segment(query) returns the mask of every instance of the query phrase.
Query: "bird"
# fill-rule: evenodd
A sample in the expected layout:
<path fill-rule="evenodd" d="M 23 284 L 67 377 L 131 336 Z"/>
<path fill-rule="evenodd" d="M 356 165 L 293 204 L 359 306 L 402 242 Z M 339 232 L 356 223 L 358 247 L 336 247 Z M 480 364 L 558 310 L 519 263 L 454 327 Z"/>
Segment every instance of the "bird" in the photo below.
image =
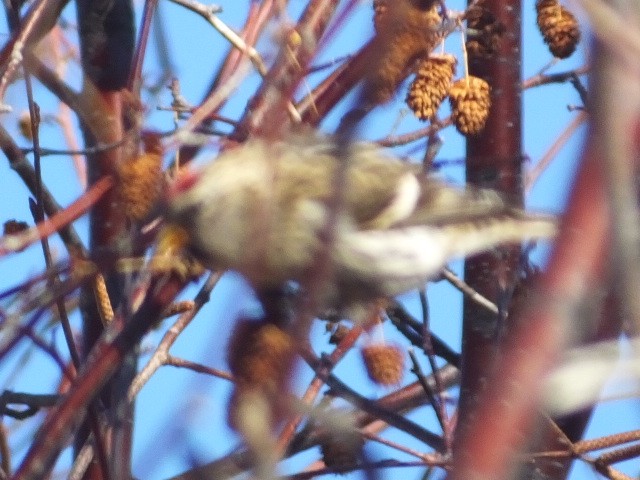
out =
<path fill-rule="evenodd" d="M 183 232 L 187 249 L 207 268 L 239 271 L 257 290 L 274 288 L 291 281 L 302 285 L 326 243 L 327 228 L 333 228 L 329 241 L 327 258 L 331 263 L 330 276 L 321 295 L 323 306 L 333 308 L 382 297 L 391 297 L 418 288 L 435 278 L 451 260 L 490 250 L 499 245 L 553 237 L 557 231 L 556 219 L 549 215 L 526 212 L 509 204 L 494 190 L 451 185 L 417 165 L 390 155 L 377 145 L 365 142 L 353 142 L 341 147 L 329 136 L 306 132 L 281 139 L 252 138 L 234 148 L 229 148 L 200 169 L 186 172 L 169 187 L 164 204 L 166 226 Z"/>

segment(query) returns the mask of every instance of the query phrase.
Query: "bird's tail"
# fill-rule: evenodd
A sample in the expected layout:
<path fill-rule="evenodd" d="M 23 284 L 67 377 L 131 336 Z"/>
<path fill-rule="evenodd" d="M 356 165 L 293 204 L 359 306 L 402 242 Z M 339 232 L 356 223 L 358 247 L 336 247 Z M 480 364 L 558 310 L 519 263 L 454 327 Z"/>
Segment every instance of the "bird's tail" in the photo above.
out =
<path fill-rule="evenodd" d="M 490 216 L 436 226 L 428 225 L 416 225 L 386 230 L 374 230 L 345 232 L 337 236 L 334 252 L 334 262 L 342 282 L 353 287 L 362 294 L 392 296 L 414 288 L 418 288 L 437 275 L 446 264 L 453 260 L 486 251 L 499 245 L 518 243 L 523 241 L 549 238 L 555 235 L 557 228 L 555 219 L 548 216 L 529 215 L 521 211 L 512 211 L 509 215 Z"/>
<path fill-rule="evenodd" d="M 488 250 L 499 245 L 520 243 L 526 240 L 535 240 L 553 238 L 557 232 L 557 221 L 554 217 L 542 215 L 534 215 L 519 211 L 515 211 L 510 215 L 482 218 L 455 224 L 440 226 L 442 237 L 448 239 L 446 246 L 448 252 L 446 256 L 451 259 L 465 257 Z"/>

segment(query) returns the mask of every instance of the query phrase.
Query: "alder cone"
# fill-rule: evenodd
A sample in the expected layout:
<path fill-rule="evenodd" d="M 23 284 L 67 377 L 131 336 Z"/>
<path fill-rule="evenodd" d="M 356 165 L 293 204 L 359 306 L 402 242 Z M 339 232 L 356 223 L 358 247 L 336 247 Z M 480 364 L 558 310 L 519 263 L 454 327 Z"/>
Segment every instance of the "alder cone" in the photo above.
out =
<path fill-rule="evenodd" d="M 328 468 L 337 470 L 353 468 L 356 465 L 362 449 L 364 445 L 364 441 L 357 431 L 352 433 L 334 434 L 330 433 L 323 436 L 320 441 L 320 447 L 323 461 Z"/>
<path fill-rule="evenodd" d="M 506 32 L 506 28 L 503 22 L 498 19 L 490 10 L 479 5 L 475 5 L 467 10 L 467 28 L 476 32 L 473 36 L 467 35 L 466 47 L 469 57 L 474 58 L 487 58 L 495 55 L 498 51 L 502 37 Z"/>
<path fill-rule="evenodd" d="M 163 160 L 163 150 L 160 135 L 152 131 L 143 131 L 141 137 L 143 144 L 143 153 L 128 159 L 117 167 L 118 191 L 125 215 L 130 219 L 136 221 L 141 221 L 149 214 L 159 198 L 164 182 L 162 166 Z"/>
<path fill-rule="evenodd" d="M 160 195 L 163 180 L 162 165 L 162 156 L 155 153 L 144 153 L 125 162 L 118 169 L 118 187 L 125 214 L 129 218 L 136 221 L 143 220 L 150 212 Z"/>
<path fill-rule="evenodd" d="M 442 38 L 440 28 L 443 23 L 436 4 L 424 6 L 415 5 L 411 2 L 395 0 L 394 2 L 387 1 L 379 1 L 374 4 L 374 25 L 376 29 L 375 46 L 375 57 L 365 80 L 365 88 L 368 101 L 378 104 L 385 103 L 392 98 L 397 87 L 411 72 L 412 66 L 416 60 L 426 57 Z"/>
<path fill-rule="evenodd" d="M 369 376 L 371 380 L 380 385 L 389 386 L 398 385 L 402 380 L 404 372 L 404 351 L 399 347 L 394 345 L 380 344 L 373 344 L 362 348 L 361 353 Z"/>
<path fill-rule="evenodd" d="M 480 78 L 472 76 L 456 81 L 451 87 L 449 93 L 453 119 L 457 129 L 461 133 L 466 136 L 478 134 L 483 130 L 489 114 L 491 103 L 490 92 L 490 88 L 487 82 Z"/>
<path fill-rule="evenodd" d="M 456 60 L 453 55 L 439 55 L 430 57 L 422 63 L 409 89 L 406 102 L 409 107 L 420 120 L 430 120 L 435 116 L 440 105 L 449 92 L 452 78 L 455 72 Z"/>
<path fill-rule="evenodd" d="M 33 132 L 31 122 L 31 118 L 30 113 L 27 111 L 21 114 L 18 120 L 18 127 L 21 134 L 26 140 L 33 141 Z"/>
<path fill-rule="evenodd" d="M 3 225 L 3 235 L 12 235 L 21 233 L 28 229 L 29 227 L 27 223 L 22 221 L 18 221 L 14 219 L 6 221 Z"/>
<path fill-rule="evenodd" d="M 563 59 L 568 57 L 574 52 L 579 41 L 581 34 L 578 23 L 574 15 L 556 0 L 540 0 L 536 1 L 537 23 L 540 31 L 551 52 L 555 57 Z"/>
<path fill-rule="evenodd" d="M 285 382 L 289 364 L 293 351 L 293 343 L 290 335 L 275 325 L 261 321 L 242 319 L 237 322 L 228 345 L 227 358 L 230 369 L 238 384 L 249 386 L 276 390 Z"/>

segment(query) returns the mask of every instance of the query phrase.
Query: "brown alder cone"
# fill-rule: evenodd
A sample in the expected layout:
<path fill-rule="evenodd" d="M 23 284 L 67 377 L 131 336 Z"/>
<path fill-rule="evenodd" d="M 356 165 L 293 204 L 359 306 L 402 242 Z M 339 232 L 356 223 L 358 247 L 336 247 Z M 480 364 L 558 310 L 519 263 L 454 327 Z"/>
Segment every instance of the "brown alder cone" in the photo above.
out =
<path fill-rule="evenodd" d="M 285 332 L 275 325 L 265 322 L 242 319 L 237 322 L 230 339 L 227 350 L 227 359 L 231 372 L 239 386 L 260 387 L 275 390 L 281 387 L 285 381 L 289 363 L 293 353 L 293 342 L 289 334 Z"/>
<path fill-rule="evenodd" d="M 483 129 L 488 117 L 491 104 L 490 92 L 490 88 L 487 82 L 477 77 L 469 76 L 467 79 L 463 78 L 455 82 L 451 87 L 449 93 L 453 119 L 457 129 L 461 133 L 466 136 L 479 134 Z"/>
<path fill-rule="evenodd" d="M 351 432 L 332 432 L 322 436 L 320 443 L 320 447 L 323 461 L 328 468 L 339 470 L 353 468 L 357 463 L 362 449 L 364 445 L 364 441 L 361 435 L 356 431 Z"/>
<path fill-rule="evenodd" d="M 556 0 L 540 0 L 536 1 L 537 23 L 540 31 L 551 52 L 555 57 L 563 59 L 569 57 L 575 50 L 580 39 L 581 33 L 575 16 Z"/>
<path fill-rule="evenodd" d="M 28 229 L 29 225 L 25 222 L 13 219 L 6 221 L 3 225 L 3 235 L 9 235 L 18 234 Z"/>
<path fill-rule="evenodd" d="M 422 63 L 409 89 L 406 102 L 409 107 L 420 120 L 431 120 L 435 115 L 440 105 L 449 92 L 457 61 L 453 55 L 433 55 Z"/>
<path fill-rule="evenodd" d="M 466 44 L 466 48 L 469 56 L 484 58 L 494 55 L 498 50 L 502 36 L 506 33 L 506 28 L 504 24 L 496 18 L 494 14 L 488 9 L 480 5 L 476 5 L 467 10 L 467 26 L 468 32 Z"/>
<path fill-rule="evenodd" d="M 374 23 L 377 33 L 375 39 L 377 57 L 365 81 L 365 88 L 367 100 L 376 104 L 383 103 L 389 101 L 400 82 L 410 74 L 412 65 L 415 61 L 427 56 L 442 37 L 440 30 L 442 19 L 439 14 L 437 2 L 420 2 L 416 0 L 396 0 L 392 2 L 387 1 L 374 2 Z"/>
<path fill-rule="evenodd" d="M 384 344 L 372 344 L 362 348 L 361 353 L 370 379 L 379 385 L 390 386 L 398 385 L 402 380 L 404 373 L 404 351 L 399 346 Z"/>
<path fill-rule="evenodd" d="M 24 111 L 20 116 L 18 120 L 18 127 L 20 132 L 25 139 L 32 141 L 33 139 L 33 134 L 31 121 L 31 117 L 28 111 Z"/>
<path fill-rule="evenodd" d="M 286 389 L 287 378 L 294 352 L 294 344 L 290 335 L 275 325 L 267 322 L 240 318 L 236 324 L 227 347 L 227 360 L 230 370 L 234 377 L 235 385 L 229 405 L 228 423 L 231 428 L 242 431 L 244 423 L 249 420 L 245 417 L 246 409 L 252 409 L 251 404 L 257 401 L 269 414 L 268 423 L 278 423 L 284 412 L 284 406 L 268 400 Z"/>
<path fill-rule="evenodd" d="M 121 164 L 117 169 L 118 181 L 118 190 L 125 214 L 130 220 L 137 221 L 143 220 L 148 215 L 158 199 L 162 190 L 163 180 L 162 164 L 163 160 L 160 139 L 158 135 L 151 133 L 143 134 L 144 149 L 143 153 Z"/>

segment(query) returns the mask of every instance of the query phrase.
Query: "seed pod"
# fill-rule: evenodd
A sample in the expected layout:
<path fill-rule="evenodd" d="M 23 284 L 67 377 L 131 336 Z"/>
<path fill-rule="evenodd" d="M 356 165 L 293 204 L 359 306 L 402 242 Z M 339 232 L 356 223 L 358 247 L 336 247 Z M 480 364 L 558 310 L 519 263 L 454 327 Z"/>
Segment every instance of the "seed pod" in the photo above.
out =
<path fill-rule="evenodd" d="M 18 122 L 18 127 L 20 132 L 25 139 L 32 141 L 33 139 L 33 135 L 30 112 L 26 111 L 21 113 Z"/>
<path fill-rule="evenodd" d="M 467 9 L 467 25 L 468 33 L 466 43 L 467 52 L 470 58 L 486 58 L 496 54 L 503 36 L 506 32 L 506 26 L 488 9 L 479 5 Z"/>
<path fill-rule="evenodd" d="M 18 234 L 28 229 L 29 227 L 27 223 L 13 219 L 6 221 L 3 225 L 3 235 L 9 235 Z"/>
<path fill-rule="evenodd" d="M 540 0 L 536 1 L 537 23 L 540 31 L 551 52 L 555 57 L 563 59 L 569 57 L 574 51 L 580 39 L 581 33 L 575 16 L 556 0 Z"/>
<path fill-rule="evenodd" d="M 361 353 L 369 376 L 371 380 L 378 384 L 386 386 L 391 386 L 399 384 L 403 378 L 404 370 L 404 352 L 399 346 L 383 344 L 373 344 L 362 348 Z"/>
<path fill-rule="evenodd" d="M 466 136 L 478 134 L 484 128 L 489 112 L 491 104 L 490 92 L 490 88 L 487 82 L 477 77 L 471 76 L 458 80 L 450 88 L 449 95 L 453 119 L 457 129 L 461 133 Z"/>
<path fill-rule="evenodd" d="M 163 180 L 162 163 L 162 151 L 158 135 L 148 134 L 143 138 L 145 145 L 144 153 L 121 164 L 118 169 L 118 186 L 120 198 L 126 216 L 132 220 L 137 221 L 143 220 L 150 212 L 160 195 Z"/>
<path fill-rule="evenodd" d="M 420 120 L 429 120 L 434 117 L 440 105 L 448 93 L 457 62 L 453 55 L 436 55 L 430 57 L 425 61 L 421 65 L 414 80 L 411 85 L 406 99 L 406 103 Z"/>
<path fill-rule="evenodd" d="M 442 21 L 436 4 L 418 5 L 404 1 L 384 2 L 384 11 L 381 3 L 378 8 L 381 14 L 374 18 L 377 34 L 375 38 L 376 45 L 374 49 L 376 55 L 366 77 L 365 88 L 368 100 L 376 104 L 385 103 L 391 99 L 397 87 L 411 72 L 411 67 L 416 60 L 427 56 L 433 48 L 442 38 L 440 28 Z"/>
<path fill-rule="evenodd" d="M 288 366 L 293 354 L 293 343 L 291 337 L 277 326 L 265 322 L 242 319 L 237 322 L 228 345 L 227 358 L 230 369 L 239 385 L 276 390 L 281 387 L 286 380 L 286 375 L 289 370 Z"/>
<path fill-rule="evenodd" d="M 352 468 L 356 465 L 364 444 L 363 437 L 356 431 L 352 432 L 330 433 L 323 435 L 320 441 L 320 447 L 323 461 L 328 468 L 339 470 Z"/>

